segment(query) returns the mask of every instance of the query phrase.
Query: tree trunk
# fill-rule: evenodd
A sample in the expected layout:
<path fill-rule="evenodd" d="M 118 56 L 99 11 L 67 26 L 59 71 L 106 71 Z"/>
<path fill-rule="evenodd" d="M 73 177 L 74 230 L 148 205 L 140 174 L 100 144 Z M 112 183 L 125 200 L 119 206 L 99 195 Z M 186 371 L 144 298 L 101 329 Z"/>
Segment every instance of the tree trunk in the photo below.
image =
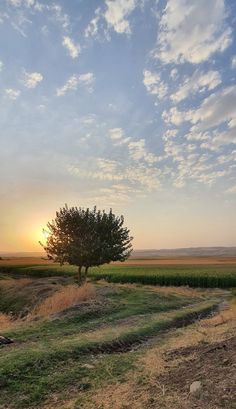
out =
<path fill-rule="evenodd" d="M 87 265 L 85 268 L 85 277 L 84 281 L 86 281 L 87 277 L 87 275 L 89 267 Z"/>
<path fill-rule="evenodd" d="M 78 283 L 81 284 L 82 280 L 82 266 L 78 266 Z"/>

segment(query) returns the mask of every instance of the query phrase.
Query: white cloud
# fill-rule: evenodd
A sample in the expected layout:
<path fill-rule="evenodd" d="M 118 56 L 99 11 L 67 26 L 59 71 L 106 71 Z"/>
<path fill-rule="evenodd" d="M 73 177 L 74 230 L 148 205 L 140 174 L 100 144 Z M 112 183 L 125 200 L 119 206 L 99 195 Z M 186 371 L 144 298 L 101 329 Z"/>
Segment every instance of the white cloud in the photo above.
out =
<path fill-rule="evenodd" d="M 214 151 L 217 151 L 220 147 L 225 145 L 232 144 L 236 145 L 236 125 L 235 127 L 228 129 L 225 131 L 220 132 L 215 130 L 212 134 L 211 138 L 201 144 L 201 147 L 207 149 Z"/>
<path fill-rule="evenodd" d="M 15 100 L 20 96 L 21 92 L 20 90 L 8 88 L 9 89 L 5 89 L 5 93 L 8 98 L 14 100 Z"/>
<path fill-rule="evenodd" d="M 190 94 L 194 94 L 198 92 L 202 92 L 206 90 L 212 90 L 218 86 L 221 82 L 221 78 L 219 72 L 210 70 L 206 73 L 195 71 L 192 76 L 185 79 L 184 83 L 180 84 L 178 91 L 171 95 L 171 99 L 175 102 L 179 102 L 187 98 Z"/>
<path fill-rule="evenodd" d="M 162 116 L 163 120 L 167 123 L 171 123 L 177 126 L 181 125 L 183 122 L 192 120 L 191 119 L 192 111 L 179 111 L 176 107 L 172 107 L 169 111 L 163 111 Z"/>
<path fill-rule="evenodd" d="M 63 96 L 67 91 L 72 90 L 76 90 L 78 87 L 78 83 L 79 81 L 77 76 L 76 75 L 72 75 L 63 86 L 57 89 L 57 93 L 56 91 L 57 96 Z"/>
<path fill-rule="evenodd" d="M 173 68 L 170 73 L 170 76 L 172 80 L 175 80 L 177 78 L 178 74 L 178 70 L 175 68 Z"/>
<path fill-rule="evenodd" d="M 100 201 L 103 199 L 105 203 L 113 204 L 117 204 L 117 202 L 129 202 L 133 198 L 138 196 L 139 197 L 145 197 L 141 190 L 125 184 L 112 184 L 110 187 L 98 189 L 100 194 L 97 199 Z"/>
<path fill-rule="evenodd" d="M 231 66 L 233 69 L 236 68 L 236 55 L 234 55 L 231 60 Z"/>
<path fill-rule="evenodd" d="M 19 7 L 23 6 L 30 7 L 34 5 L 35 1 L 36 0 L 7 0 L 7 2 L 11 5 L 15 7 Z"/>
<path fill-rule="evenodd" d="M 122 128 L 113 128 L 109 130 L 110 138 L 114 140 L 120 139 L 123 138 L 124 134 L 124 132 Z"/>
<path fill-rule="evenodd" d="M 0 72 L 1 72 L 4 66 L 3 62 L 1 60 L 0 62 Z"/>
<path fill-rule="evenodd" d="M 231 187 L 226 190 L 226 193 L 232 193 L 230 194 L 236 193 L 236 185 L 235 185 Z"/>
<path fill-rule="evenodd" d="M 62 44 L 68 51 L 70 56 L 74 59 L 78 57 L 80 53 L 81 49 L 79 44 L 75 44 L 70 37 L 64 35 Z"/>
<path fill-rule="evenodd" d="M 115 32 L 119 33 L 130 34 L 131 30 L 128 18 L 135 8 L 137 4 L 137 0 L 104 0 L 107 8 L 104 14 L 104 17 L 109 27 L 112 27 Z"/>
<path fill-rule="evenodd" d="M 234 150 L 228 154 L 221 155 L 218 157 L 218 161 L 221 165 L 222 164 L 229 162 L 236 162 L 236 150 Z"/>
<path fill-rule="evenodd" d="M 164 111 L 162 115 L 163 119 L 168 123 L 172 123 L 176 125 L 180 125 L 184 122 L 190 122 L 195 125 L 191 129 L 191 133 L 197 134 L 202 131 L 212 128 L 216 127 L 221 124 L 228 122 L 229 129 L 235 127 L 236 115 L 236 86 L 230 86 L 222 90 L 212 94 L 209 97 L 205 98 L 199 108 L 197 109 L 186 111 L 179 111 L 176 107 L 172 107 L 169 111 Z"/>
<path fill-rule="evenodd" d="M 130 137 L 126 137 L 124 132 L 122 128 L 113 128 L 109 129 L 109 134 L 111 139 L 112 139 L 114 146 L 120 146 L 126 144 L 130 141 L 131 138 Z"/>
<path fill-rule="evenodd" d="M 94 82 L 95 78 L 94 79 L 94 74 L 90 72 L 87 73 L 79 75 L 78 80 L 79 78 L 79 81 L 83 83 L 85 85 L 90 85 Z"/>
<path fill-rule="evenodd" d="M 46 8 L 53 13 L 53 20 L 61 25 L 65 29 L 67 29 L 70 23 L 70 19 L 68 15 L 65 13 L 63 11 L 62 7 L 58 4 L 51 2 L 53 3 L 49 5 L 45 5 Z M 37 4 L 38 4 L 38 7 L 39 11 L 42 11 L 44 7 L 41 7 L 41 3 L 37 3 L 36 2 L 35 9 Z M 70 38 L 69 37 L 65 37 L 68 38 L 70 41 Z"/>
<path fill-rule="evenodd" d="M 92 85 L 94 81 L 94 77 L 93 73 L 89 72 L 90 73 L 87 73 L 79 75 L 75 75 L 75 74 L 70 77 L 62 87 L 58 88 L 56 92 L 57 96 L 63 96 L 67 91 L 72 90 L 76 90 L 81 83 L 83 85 L 89 88 L 87 89 L 90 91 L 92 90 L 91 85 Z"/>
<path fill-rule="evenodd" d="M 143 74 L 144 76 L 143 82 L 147 90 L 150 94 L 155 95 L 160 99 L 164 98 L 166 95 L 168 90 L 168 86 L 162 80 L 161 82 L 160 76 L 158 73 L 154 73 L 147 70 L 144 70 Z"/>
<path fill-rule="evenodd" d="M 105 172 L 112 173 L 117 170 L 117 163 L 116 161 L 107 159 L 106 159 L 101 158 L 97 159 L 97 165 L 99 169 Z"/>
<path fill-rule="evenodd" d="M 94 123 L 95 123 L 96 119 L 96 115 L 91 113 L 92 114 L 89 114 L 85 116 L 80 118 L 80 122 L 84 124 L 85 125 L 90 125 Z"/>
<path fill-rule="evenodd" d="M 126 137 L 124 132 L 122 128 L 113 128 L 109 130 L 110 138 L 114 141 L 114 145 L 116 146 L 120 146 L 126 144 L 127 144 L 129 153 L 129 159 L 131 159 L 137 162 L 143 161 L 149 164 L 153 164 L 158 161 L 158 157 L 152 153 L 148 151 L 146 147 L 146 143 L 144 139 L 140 139 L 136 141 L 131 141 L 131 137 Z"/>
<path fill-rule="evenodd" d="M 160 180 L 161 174 L 160 170 L 152 166 L 147 166 L 147 164 L 139 163 L 135 163 L 135 166 L 131 165 L 125 166 L 123 163 L 113 160 L 101 158 L 98 158 L 93 162 L 95 166 L 94 169 L 88 168 L 90 169 L 85 169 L 75 166 L 68 165 L 68 172 L 73 175 L 82 178 L 92 179 L 104 181 L 115 181 L 116 183 L 127 182 L 140 186 L 144 192 L 148 191 L 152 191 L 160 188 L 161 184 Z"/>
<path fill-rule="evenodd" d="M 209 128 L 215 127 L 219 125 L 228 121 L 230 122 L 236 118 L 236 86 L 230 86 L 209 96 L 209 97 L 204 100 L 199 109 L 191 112 L 190 117 L 192 123 L 197 124 L 198 130 L 205 130 Z"/>
<path fill-rule="evenodd" d="M 29 73 L 25 72 L 24 75 L 25 77 L 23 81 L 24 85 L 28 88 L 35 88 L 38 84 L 40 82 L 43 80 L 43 77 L 41 73 L 37 72 Z"/>
<path fill-rule="evenodd" d="M 158 161 L 158 160 L 157 156 L 147 151 L 146 144 L 144 139 L 139 139 L 141 140 L 130 142 L 128 145 L 129 150 L 129 154 L 130 158 L 134 160 L 134 161 L 138 161 L 142 160 L 150 164 L 152 164 Z"/>
<path fill-rule="evenodd" d="M 226 9 L 224 0 L 168 0 L 166 7 L 160 21 L 157 49 L 152 54 L 165 63 L 182 63 L 186 61 L 192 63 L 200 63 L 207 60 L 215 52 L 222 52 L 228 47 L 231 42 L 232 29 L 226 26 Z"/>
<path fill-rule="evenodd" d="M 86 38 L 91 37 L 93 37 L 97 35 L 98 33 L 98 23 L 101 17 L 100 12 L 100 8 L 97 8 L 95 11 L 95 16 L 89 23 L 85 30 L 85 36 Z"/>

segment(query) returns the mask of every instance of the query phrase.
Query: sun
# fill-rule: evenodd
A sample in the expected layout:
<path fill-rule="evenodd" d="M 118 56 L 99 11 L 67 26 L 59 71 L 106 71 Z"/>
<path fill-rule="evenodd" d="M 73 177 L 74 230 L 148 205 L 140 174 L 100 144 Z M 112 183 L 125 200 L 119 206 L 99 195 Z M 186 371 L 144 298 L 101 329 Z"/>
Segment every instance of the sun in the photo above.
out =
<path fill-rule="evenodd" d="M 35 229 L 32 235 L 33 240 L 39 242 L 43 244 L 41 245 L 45 245 L 48 237 L 49 237 L 49 232 L 44 228 L 40 227 Z"/>

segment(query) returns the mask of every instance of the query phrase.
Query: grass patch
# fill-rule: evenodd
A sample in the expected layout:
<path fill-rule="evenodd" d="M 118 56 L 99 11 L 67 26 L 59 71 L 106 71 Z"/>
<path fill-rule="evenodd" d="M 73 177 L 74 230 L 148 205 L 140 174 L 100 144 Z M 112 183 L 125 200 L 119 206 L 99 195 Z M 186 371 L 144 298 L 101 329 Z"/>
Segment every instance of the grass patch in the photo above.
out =
<path fill-rule="evenodd" d="M 138 324 L 132 329 L 122 326 L 116 328 L 100 330 L 90 334 L 85 334 L 80 337 L 78 335 L 68 340 L 59 338 L 53 341 L 39 340 L 37 344 L 29 345 L 22 345 L 15 349 L 4 349 L 4 353 L 0 357 L 0 376 L 2 389 L 0 399 L 0 403 L 11 404 L 11 408 L 31 408 L 36 407 L 41 402 L 50 394 L 59 390 L 67 384 L 73 385 L 79 379 L 82 385 L 87 384 L 88 389 L 94 375 L 95 369 L 92 371 L 85 371 L 81 366 L 85 361 L 85 355 L 91 359 L 91 355 L 99 357 L 99 361 L 105 363 L 108 358 L 106 354 L 120 350 L 124 350 L 129 347 L 161 332 L 168 329 L 172 326 L 182 325 L 184 319 L 197 314 L 212 307 L 212 302 L 205 302 L 198 306 L 172 313 L 161 319 L 158 314 L 154 314 L 150 322 L 141 326 Z M 101 366 L 98 364 L 98 369 L 97 380 L 101 375 Z M 120 358 L 114 363 L 118 369 L 121 364 Z M 100 357 L 100 353 L 105 353 L 103 360 Z M 128 362 L 133 359 L 129 354 Z M 105 378 L 110 379 L 109 373 Z M 104 375 L 100 378 L 104 379 Z"/>

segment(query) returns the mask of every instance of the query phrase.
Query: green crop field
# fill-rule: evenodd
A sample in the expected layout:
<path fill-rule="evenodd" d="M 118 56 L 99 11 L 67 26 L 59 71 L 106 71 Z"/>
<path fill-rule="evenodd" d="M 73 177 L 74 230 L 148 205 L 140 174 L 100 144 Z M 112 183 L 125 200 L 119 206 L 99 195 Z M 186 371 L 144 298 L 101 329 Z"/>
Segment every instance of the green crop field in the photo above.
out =
<path fill-rule="evenodd" d="M 198 264 L 188 265 L 181 264 L 171 265 L 147 265 L 134 266 L 132 265 L 105 265 L 98 268 L 91 268 L 89 274 L 90 279 L 95 280 L 105 279 L 109 282 L 120 283 L 136 283 L 149 285 L 180 286 L 184 286 L 210 288 L 227 288 L 236 287 L 236 264 L 196 265 Z M 72 276 L 76 275 L 76 267 L 64 265 L 63 267 L 56 265 L 28 266 L 17 265 L 13 266 L 0 266 L 0 274 L 22 275 L 27 276 L 44 277 L 57 275 L 68 276 Z"/>

